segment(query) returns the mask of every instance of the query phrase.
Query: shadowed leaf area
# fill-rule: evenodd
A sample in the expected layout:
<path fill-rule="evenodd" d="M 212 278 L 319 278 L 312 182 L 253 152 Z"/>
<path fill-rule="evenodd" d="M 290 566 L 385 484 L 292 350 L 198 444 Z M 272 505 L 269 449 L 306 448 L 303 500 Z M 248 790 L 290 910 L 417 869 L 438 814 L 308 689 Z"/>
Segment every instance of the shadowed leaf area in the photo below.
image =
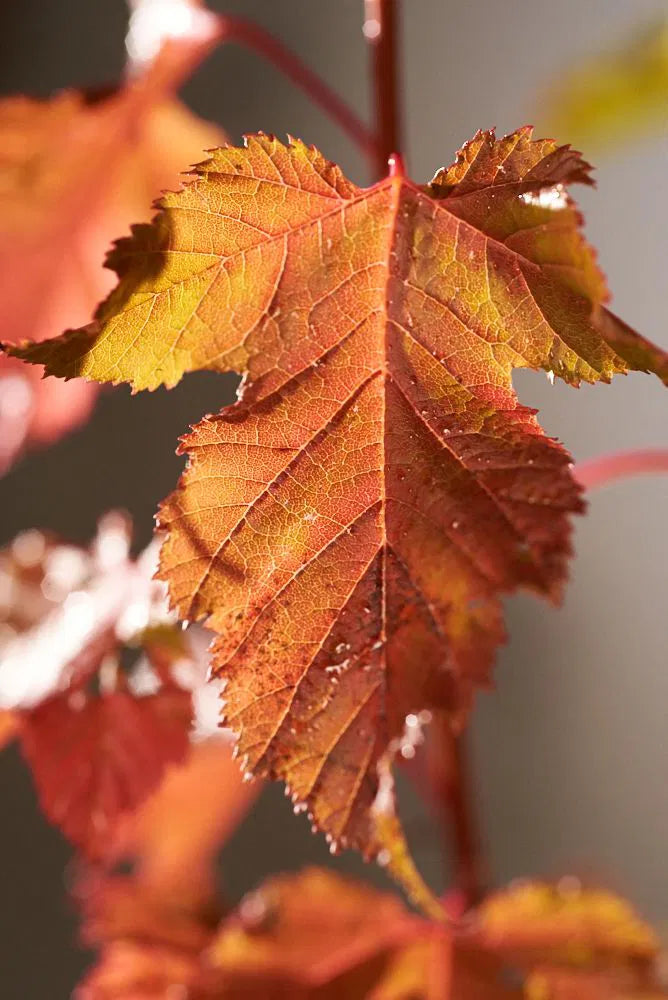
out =
<path fill-rule="evenodd" d="M 577 153 L 522 129 L 502 139 L 481 132 L 426 186 L 418 186 L 398 171 L 370 188 L 358 188 L 313 148 L 256 135 L 241 148 L 218 149 L 180 193 L 165 196 L 157 220 L 117 243 L 109 261 L 121 279 L 89 327 L 14 353 L 60 376 L 131 383 L 136 390 L 174 384 L 189 370 L 239 371 L 244 377 L 239 403 L 203 420 L 181 442 L 189 464 L 177 490 L 161 507 L 159 523 L 167 532 L 159 571 L 182 618 L 205 619 L 216 632 L 213 671 L 225 680 L 225 722 L 236 732 L 243 768 L 286 780 L 293 796 L 335 844 L 350 845 L 386 863 L 418 893 L 395 822 L 391 759 L 419 739 L 421 726 L 439 712 L 454 726 L 462 723 L 477 687 L 488 684 L 495 649 L 504 637 L 499 596 L 520 586 L 558 600 L 570 558 L 570 515 L 584 509 L 565 448 L 543 434 L 533 411 L 519 404 L 511 384 L 513 368 L 541 369 L 570 383 L 605 381 L 632 368 L 668 377 L 668 358 L 606 310 L 607 289 L 566 188 L 572 182 L 590 183 L 590 168 Z"/>

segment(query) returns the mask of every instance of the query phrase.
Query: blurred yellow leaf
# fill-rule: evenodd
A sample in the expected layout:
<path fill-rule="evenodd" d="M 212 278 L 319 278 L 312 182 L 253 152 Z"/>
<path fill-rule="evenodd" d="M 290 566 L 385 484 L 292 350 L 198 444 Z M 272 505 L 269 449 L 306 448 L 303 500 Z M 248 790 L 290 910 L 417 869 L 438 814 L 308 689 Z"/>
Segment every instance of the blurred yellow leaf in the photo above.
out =
<path fill-rule="evenodd" d="M 602 889 L 581 889 L 577 880 L 564 879 L 555 885 L 539 882 L 523 882 L 493 894 L 480 906 L 478 930 L 486 947 L 513 959 L 521 965 L 532 965 L 541 960 L 576 965 L 588 965 L 598 962 L 612 963 L 649 962 L 658 953 L 659 943 L 655 933 L 637 914 L 630 904 L 613 893 Z"/>
<path fill-rule="evenodd" d="M 565 74 L 546 94 L 537 114 L 541 124 L 556 136 L 565 137 L 574 144 L 585 144 L 589 150 L 595 145 L 620 144 L 640 135 L 666 131 L 668 124 L 668 21 L 659 21 L 645 27 L 615 51 L 600 53 Z"/>

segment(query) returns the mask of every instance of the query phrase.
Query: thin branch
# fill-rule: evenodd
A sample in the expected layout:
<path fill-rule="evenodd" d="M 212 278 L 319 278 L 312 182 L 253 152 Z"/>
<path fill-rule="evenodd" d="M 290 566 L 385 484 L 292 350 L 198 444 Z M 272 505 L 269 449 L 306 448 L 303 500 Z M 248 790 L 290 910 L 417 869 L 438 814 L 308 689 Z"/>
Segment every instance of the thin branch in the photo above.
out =
<path fill-rule="evenodd" d="M 573 468 L 573 475 L 585 489 L 591 490 L 621 479 L 636 475 L 668 473 L 668 449 L 641 449 L 609 454 L 579 463 Z"/>
<path fill-rule="evenodd" d="M 377 145 L 375 135 L 336 92 L 331 88 L 292 51 L 262 27 L 243 17 L 218 15 L 187 0 L 128 0 L 131 16 L 127 39 L 129 75 L 137 75 L 155 60 L 165 42 L 176 41 L 182 49 L 192 48 L 194 55 L 182 76 L 188 75 L 195 61 L 203 59 L 213 47 L 226 42 L 234 42 L 256 53 L 273 65 L 301 90 L 333 120 L 374 165 L 377 157 Z"/>
<path fill-rule="evenodd" d="M 258 25 L 244 18 L 221 15 L 218 19 L 219 41 L 224 42 L 235 42 L 259 54 L 276 67 L 329 116 L 373 164 L 377 159 L 377 143 L 373 133 L 338 94 L 331 88 L 291 50 Z"/>
<path fill-rule="evenodd" d="M 434 803 L 443 816 L 445 823 L 450 829 L 452 849 L 448 843 L 448 853 L 454 854 L 454 890 L 447 895 L 452 918 L 456 919 L 478 902 L 484 894 L 486 875 L 472 796 L 465 736 L 455 734 L 447 717 L 438 715 L 434 720 L 429 731 L 429 771 Z"/>
<path fill-rule="evenodd" d="M 456 889 L 448 898 L 451 916 L 455 919 L 479 901 L 483 893 L 482 863 L 465 752 L 464 737 L 454 735 L 448 717 L 439 718 L 431 724 L 429 739 L 429 778 L 434 805 L 451 831 L 455 857 Z M 398 46 L 398 0 L 365 0 L 365 15 L 364 34 L 373 50 L 372 71 L 375 105 L 376 149 L 376 174 L 382 178 L 389 168 L 390 176 L 403 175 L 405 170 L 402 154 Z"/>
<path fill-rule="evenodd" d="M 375 100 L 375 166 L 378 177 L 385 176 L 390 159 L 395 153 L 400 163 L 401 145 L 401 124 L 398 59 L 398 36 L 399 32 L 397 0 L 365 0 L 365 11 L 364 34 L 373 51 L 372 72 Z"/>

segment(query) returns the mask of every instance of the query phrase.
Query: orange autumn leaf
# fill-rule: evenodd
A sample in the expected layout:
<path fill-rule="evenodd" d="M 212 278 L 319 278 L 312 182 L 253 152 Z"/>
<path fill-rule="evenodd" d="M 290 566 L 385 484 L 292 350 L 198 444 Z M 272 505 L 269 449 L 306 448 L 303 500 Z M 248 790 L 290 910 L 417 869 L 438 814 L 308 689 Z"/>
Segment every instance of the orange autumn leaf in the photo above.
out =
<path fill-rule="evenodd" d="M 423 920 L 408 912 L 397 898 L 323 869 L 308 869 L 297 874 L 274 877 L 243 900 L 236 914 L 224 922 L 216 938 L 202 959 L 217 1000 L 236 1000 L 241 997 L 286 998 L 293 1000 L 417 1000 L 521 1000 L 521 990 L 507 986 L 503 962 L 479 945 L 460 944 L 457 929 Z"/>
<path fill-rule="evenodd" d="M 0 750 L 8 744 L 14 739 L 19 729 L 19 719 L 16 713 L 4 709 L 0 709 Z"/>
<path fill-rule="evenodd" d="M 202 994 L 197 991 L 201 976 L 198 956 L 191 953 L 157 945 L 148 945 L 130 940 L 119 940 L 109 945 L 105 950 L 102 960 L 89 971 L 73 993 L 73 1000 L 173 1000 L 218 1000 L 214 993 Z"/>
<path fill-rule="evenodd" d="M 525 1000 L 664 1000 L 668 995 L 658 984 L 645 980 L 632 970 L 596 971 L 592 972 L 551 967 L 538 969 L 529 976 L 525 988 Z"/>
<path fill-rule="evenodd" d="M 417 186 L 398 170 L 368 189 L 358 188 L 311 147 L 251 136 L 244 147 L 218 149 L 180 193 L 165 196 L 159 217 L 117 244 L 108 261 L 122 279 L 89 325 L 45 344 L 12 351 L 60 376 L 129 383 L 136 389 L 175 384 L 185 372 L 203 368 L 244 373 L 240 403 L 202 421 L 182 442 L 190 462 L 178 488 L 162 507 L 159 524 L 168 531 L 160 569 L 181 617 L 205 620 L 219 635 L 213 653 L 214 672 L 225 679 L 226 723 L 236 731 L 244 768 L 282 779 L 335 844 L 347 844 L 389 863 L 419 895 L 394 819 L 390 762 L 397 749 L 412 743 L 434 709 L 462 719 L 477 686 L 488 683 L 494 651 L 504 636 L 499 595 L 523 586 L 556 600 L 562 591 L 570 549 L 569 515 L 584 509 L 566 450 L 543 434 L 533 412 L 518 402 L 511 381 L 513 368 L 539 368 L 574 385 L 644 369 L 668 378 L 668 358 L 605 309 L 608 292 L 565 186 L 590 182 L 589 169 L 577 153 L 521 129 L 504 139 L 480 132 L 429 185 Z"/>
<path fill-rule="evenodd" d="M 479 954 L 473 978 L 450 977 L 451 941 L 447 932 L 408 913 L 395 898 L 322 870 L 308 870 L 298 874 L 275 877 L 243 900 L 235 914 L 224 920 L 206 948 L 198 954 L 183 941 L 173 940 L 173 915 L 165 908 L 163 929 L 147 935 L 145 928 L 130 919 L 123 932 L 104 940 L 100 959 L 74 995 L 80 1000 L 149 1000 L 185 990 L 193 1000 L 340 1000 L 459 1000 L 521 1000 L 518 992 L 504 989 L 499 962 L 492 966 Z"/>
<path fill-rule="evenodd" d="M 508 969 L 502 960 L 481 948 L 462 947 L 455 934 L 447 933 L 441 925 L 432 924 L 421 931 L 414 942 L 395 950 L 390 956 L 379 979 L 365 1000 L 479 1000 L 523 1000 L 522 990 L 509 982 Z"/>
<path fill-rule="evenodd" d="M 353 946 L 356 961 L 385 947 L 388 941 L 412 941 L 418 929 L 427 926 L 422 919 L 409 915 L 398 898 L 324 869 L 312 868 L 295 875 L 287 874 L 273 877 L 259 889 L 247 895 L 241 905 L 238 916 L 226 927 L 211 952 L 211 963 L 255 971 L 263 966 L 296 978 L 321 978 L 320 967 L 332 963 L 332 957 L 344 951 L 347 962 L 348 949 Z"/>
<path fill-rule="evenodd" d="M 663 993 L 658 983 L 656 960 L 659 954 L 658 937 L 627 901 L 607 890 L 581 888 L 576 880 L 566 878 L 554 885 L 541 882 L 523 882 L 491 894 L 480 906 L 470 932 L 463 936 L 473 955 L 479 950 L 496 955 L 510 966 L 525 971 L 525 1000 L 659 1000 Z"/>
<path fill-rule="evenodd" d="M 640 964 L 632 941 L 627 951 L 621 944 L 618 953 L 605 952 L 571 964 L 546 963 L 539 950 L 527 950 L 520 956 L 497 940 L 487 942 L 472 914 L 466 923 L 445 927 L 410 914 L 397 898 L 324 869 L 308 869 L 299 873 L 274 876 L 243 899 L 236 911 L 222 921 L 217 930 L 201 922 L 199 936 L 183 936 L 185 914 L 173 906 L 178 899 L 165 897 L 162 914 L 155 908 L 153 926 L 145 921 L 145 900 L 134 908 L 126 905 L 121 921 L 106 922 L 101 932 L 85 938 L 103 944 L 100 960 L 86 982 L 97 985 L 99 990 L 78 994 L 88 1000 L 126 1000 L 162 995 L 156 985 L 166 991 L 188 988 L 188 996 L 198 1000 L 261 1000 L 469 1000 L 650 1000 L 661 995 L 651 967 Z M 521 905 L 506 915 L 527 940 L 536 932 L 545 939 L 543 915 Z M 585 920 L 571 926 L 573 947 L 589 939 Z M 510 896 L 506 910 L 513 909 L 513 889 L 490 896 L 490 905 L 497 909 L 503 896 Z M 593 919 L 599 919 L 600 901 L 587 896 L 580 908 L 591 907 Z M 563 936 L 559 928 L 554 936 L 557 956 L 562 952 Z M 632 911 L 623 901 L 606 894 L 618 910 Z M 100 898 L 109 913 L 111 881 Z M 149 983 L 155 985 L 155 994 L 137 989 Z M 132 881 L 115 878 L 117 885 Z"/>
<path fill-rule="evenodd" d="M 244 781 L 232 756 L 230 740 L 216 737 L 192 746 L 185 762 L 165 775 L 159 787 L 137 812 L 127 818 L 116 832 L 114 854 L 119 857 L 131 856 L 135 858 L 136 875 L 142 883 L 163 896 L 169 894 L 181 899 L 207 896 L 211 891 L 211 866 L 216 852 L 232 833 L 258 793 L 258 784 Z"/>
<path fill-rule="evenodd" d="M 555 885 L 541 882 L 523 882 L 491 895 L 484 901 L 477 913 L 477 932 L 487 948 L 532 964 L 544 961 L 591 965 L 601 961 L 624 964 L 640 961 L 650 962 L 658 954 L 659 946 L 657 935 L 638 915 L 628 902 L 610 891 L 602 889 L 582 889 L 576 881 L 565 879 Z"/>
<path fill-rule="evenodd" d="M 205 54 L 205 40 L 196 43 L 170 43 L 142 75 L 107 95 L 93 96 L 71 90 L 47 100 L 11 96 L 0 102 L 0 293 L 5 304 L 0 322 L 0 338 L 3 342 L 40 341 L 57 335 L 66 327 L 88 322 L 96 307 L 113 285 L 113 276 L 102 265 L 111 240 L 135 221 L 150 218 L 153 199 L 166 187 L 174 187 L 184 166 L 201 158 L 203 150 L 220 143 L 223 135 L 218 128 L 197 118 L 170 94 L 186 71 Z M 51 442 L 88 417 L 97 389 L 83 382 L 65 386 L 52 380 L 42 381 L 40 369 L 30 370 L 5 357 L 0 360 L 0 471 L 8 467 L 19 452 L 30 444 Z"/>
<path fill-rule="evenodd" d="M 167 949 L 197 953 L 209 942 L 212 930 L 220 914 L 211 904 L 211 896 L 198 895 L 201 885 L 197 884 L 198 896 L 197 903 L 193 905 L 194 898 L 184 898 L 172 893 L 170 888 L 133 876 L 103 876 L 96 885 L 95 875 L 80 885 L 77 892 L 83 915 L 82 939 L 87 946 L 97 946 L 118 940 L 134 940 L 156 944 Z"/>
<path fill-rule="evenodd" d="M 188 997 L 216 999 L 216 994 L 198 992 L 208 977 L 201 958 L 211 943 L 223 909 L 216 898 L 215 855 L 239 821 L 254 792 L 241 778 L 232 760 L 229 740 L 218 737 L 192 746 L 185 762 L 169 771 L 151 797 L 117 827 L 109 862 L 132 861 L 132 875 L 88 872 L 76 888 L 75 897 L 82 911 L 82 942 L 100 949 L 98 961 L 74 993 L 79 1000 L 141 1000 L 154 997 L 161 1000 L 187 988 Z"/>
<path fill-rule="evenodd" d="M 203 960 L 211 981 L 219 983 L 219 1000 L 231 1000 L 241 996 L 306 998 L 347 996 L 356 999 L 371 996 L 384 977 L 384 972 L 404 947 L 409 947 L 431 932 L 429 924 L 407 912 L 397 898 L 322 869 L 308 869 L 297 874 L 273 877 L 243 900 L 236 914 L 224 923 Z M 426 969 L 417 967 L 419 984 L 424 987 Z M 449 945 L 439 929 L 441 946 L 449 957 Z"/>

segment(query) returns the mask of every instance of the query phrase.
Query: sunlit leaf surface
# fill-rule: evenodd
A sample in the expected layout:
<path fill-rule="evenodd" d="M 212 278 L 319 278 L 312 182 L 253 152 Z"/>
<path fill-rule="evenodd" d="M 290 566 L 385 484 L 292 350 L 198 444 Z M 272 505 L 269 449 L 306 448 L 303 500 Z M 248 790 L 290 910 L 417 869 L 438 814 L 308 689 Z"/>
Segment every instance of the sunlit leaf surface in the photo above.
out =
<path fill-rule="evenodd" d="M 504 636 L 499 596 L 522 586 L 556 600 L 562 591 L 570 550 L 569 515 L 584 508 L 566 450 L 543 434 L 533 412 L 518 402 L 511 381 L 514 368 L 540 369 L 575 386 L 635 369 L 667 374 L 667 357 L 607 311 L 605 286 L 566 185 L 590 182 L 588 166 L 576 152 L 520 130 L 502 139 L 481 132 L 426 186 L 415 185 L 398 170 L 369 189 L 357 188 L 314 149 L 261 136 L 215 151 L 182 192 L 164 197 L 160 216 L 117 244 L 109 262 L 122 279 L 89 326 L 46 344 L 14 351 L 60 376 L 130 383 L 137 389 L 175 384 L 187 371 L 204 368 L 245 374 L 240 402 L 197 425 L 181 444 L 190 461 L 179 486 L 159 512 L 167 533 L 159 571 L 182 618 L 206 619 L 219 634 L 213 653 L 214 672 L 225 680 L 225 723 L 236 731 L 244 768 L 286 780 L 297 808 L 305 808 L 334 845 L 353 845 L 391 867 L 419 895 L 396 824 L 390 763 L 396 752 L 408 755 L 435 710 L 459 723 L 470 706 L 475 688 L 488 683 L 494 651 Z"/>

